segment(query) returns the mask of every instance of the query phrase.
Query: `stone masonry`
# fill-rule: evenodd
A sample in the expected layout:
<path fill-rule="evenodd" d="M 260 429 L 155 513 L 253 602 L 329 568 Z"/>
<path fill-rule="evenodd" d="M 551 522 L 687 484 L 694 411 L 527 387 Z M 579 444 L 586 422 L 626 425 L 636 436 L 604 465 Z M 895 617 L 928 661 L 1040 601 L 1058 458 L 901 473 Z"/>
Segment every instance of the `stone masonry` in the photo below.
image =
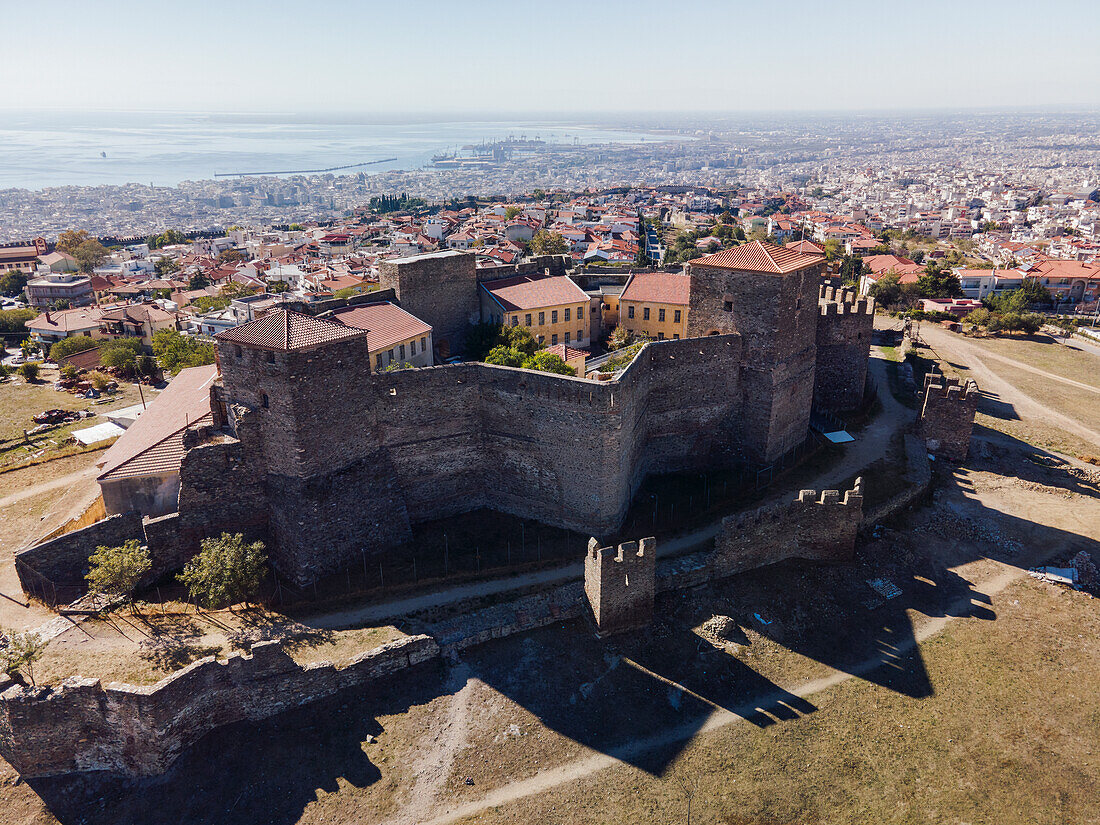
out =
<path fill-rule="evenodd" d="M 463 338 L 468 325 L 479 320 L 480 308 L 477 287 L 476 258 L 475 253 L 457 250 L 382 261 L 380 265 L 379 282 L 382 289 L 393 288 L 401 307 L 433 327 L 433 338 L 439 357 L 443 359 L 462 351 Z"/>
<path fill-rule="evenodd" d="M 868 366 L 868 350 L 872 332 L 875 307 L 873 298 L 860 297 L 852 290 L 822 286 L 818 303 L 820 315 L 816 333 L 816 365 L 814 377 L 814 404 L 831 412 L 843 412 L 857 409 L 863 400 Z"/>
<path fill-rule="evenodd" d="M 595 538 L 590 539 L 584 567 L 584 591 L 601 637 L 644 627 L 652 621 L 655 592 L 656 548 L 655 538 L 649 537 L 637 542 L 628 542 L 615 547 L 601 547 Z"/>
<path fill-rule="evenodd" d="M 925 376 L 924 389 L 924 401 L 918 421 L 919 431 L 930 453 L 951 461 L 962 461 L 966 459 L 980 393 L 977 385 L 972 379 L 961 385 L 958 379 L 949 379 L 938 373 L 929 373 Z"/>

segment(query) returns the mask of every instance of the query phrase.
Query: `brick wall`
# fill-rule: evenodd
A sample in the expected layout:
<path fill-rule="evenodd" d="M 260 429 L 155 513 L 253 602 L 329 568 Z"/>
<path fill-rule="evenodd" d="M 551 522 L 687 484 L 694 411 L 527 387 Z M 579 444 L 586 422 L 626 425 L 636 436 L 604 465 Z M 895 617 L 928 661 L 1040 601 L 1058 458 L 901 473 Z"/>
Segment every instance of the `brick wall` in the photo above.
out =
<path fill-rule="evenodd" d="M 103 771 L 138 776 L 159 774 L 166 770 L 182 751 L 216 728 L 245 719 L 262 719 L 333 694 L 342 689 L 361 685 L 438 657 L 439 649 L 434 639 L 424 635 L 407 637 L 366 652 L 339 669 L 327 661 L 300 666 L 274 641 L 254 644 L 251 656 L 234 655 L 222 663 L 207 657 L 147 688 L 114 683 L 104 688 L 98 679 L 71 678 L 56 687 L 27 688 L 0 676 L 0 753 L 24 777 L 39 777 L 79 771 Z"/>
<path fill-rule="evenodd" d="M 963 385 L 956 379 L 949 379 L 938 373 L 929 373 L 925 375 L 924 400 L 918 422 L 919 431 L 927 446 L 929 452 L 952 461 L 963 461 L 967 456 L 976 410 L 980 396 L 977 384 L 970 379 Z"/>
<path fill-rule="evenodd" d="M 863 398 L 867 374 L 869 348 L 874 316 L 874 301 L 870 298 L 860 298 L 854 291 L 822 286 L 821 290 L 816 338 L 816 362 L 814 382 L 814 402 L 822 408 L 836 412 L 850 411 L 859 407 Z"/>

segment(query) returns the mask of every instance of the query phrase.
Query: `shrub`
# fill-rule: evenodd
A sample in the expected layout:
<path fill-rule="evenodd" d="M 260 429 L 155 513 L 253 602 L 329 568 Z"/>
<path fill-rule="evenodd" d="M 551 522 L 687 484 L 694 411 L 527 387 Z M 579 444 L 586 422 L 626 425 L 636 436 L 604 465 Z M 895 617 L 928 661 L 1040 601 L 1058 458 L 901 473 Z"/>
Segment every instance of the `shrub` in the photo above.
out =
<path fill-rule="evenodd" d="M 108 596 L 129 598 L 143 577 L 151 570 L 152 564 L 147 547 L 141 547 L 137 539 L 133 539 L 120 546 L 99 546 L 89 560 L 90 568 L 85 577 L 91 592 Z"/>
<path fill-rule="evenodd" d="M 38 379 L 40 366 L 40 362 L 27 361 L 19 366 L 19 374 L 29 383 L 34 382 Z"/>
<path fill-rule="evenodd" d="M 255 600 L 266 575 L 267 560 L 263 542 L 244 543 L 243 535 L 223 533 L 219 538 L 209 538 L 202 540 L 200 552 L 188 562 L 178 580 L 187 587 L 192 598 L 198 603 L 209 608 L 217 608 Z"/>
<path fill-rule="evenodd" d="M 560 356 L 546 351 L 540 351 L 525 359 L 522 364 L 522 368 L 570 376 L 575 376 L 576 372 L 574 368 L 566 364 Z"/>
<path fill-rule="evenodd" d="M 107 375 L 99 371 L 93 371 L 88 377 L 88 379 L 92 385 L 93 388 L 100 392 L 102 392 L 106 390 L 109 383 L 112 379 Z"/>
<path fill-rule="evenodd" d="M 980 328 L 988 324 L 992 315 L 988 309 L 982 307 L 972 311 L 963 319 L 968 323 Z"/>
<path fill-rule="evenodd" d="M 76 379 L 79 375 L 79 369 L 74 365 L 70 363 L 66 363 L 58 370 L 62 379 L 70 381 Z"/>
<path fill-rule="evenodd" d="M 94 348 L 99 345 L 100 342 L 88 336 L 73 336 L 54 343 L 49 350 L 49 356 L 51 360 L 58 362 L 65 357 Z"/>
<path fill-rule="evenodd" d="M 25 672 L 33 687 L 35 683 L 33 669 L 34 664 L 42 655 L 49 641 L 43 641 L 37 633 L 33 631 L 20 632 L 12 631 L 0 631 L 0 638 L 3 642 L 0 652 L 0 661 L 6 674 L 13 677 L 20 676 Z"/>

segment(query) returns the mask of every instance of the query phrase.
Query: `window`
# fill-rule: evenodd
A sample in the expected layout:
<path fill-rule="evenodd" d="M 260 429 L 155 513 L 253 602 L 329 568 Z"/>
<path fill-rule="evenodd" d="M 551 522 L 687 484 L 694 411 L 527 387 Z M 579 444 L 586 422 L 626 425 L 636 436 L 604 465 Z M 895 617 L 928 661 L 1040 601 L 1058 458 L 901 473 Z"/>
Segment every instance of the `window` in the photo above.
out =
<path fill-rule="evenodd" d="M 383 367 L 383 357 L 381 353 L 377 353 L 376 356 L 376 369 L 381 370 Z"/>
<path fill-rule="evenodd" d="M 266 361 L 271 364 L 275 363 L 275 353 L 270 351 L 266 352 Z"/>
<path fill-rule="evenodd" d="M 664 340 L 665 337 L 663 332 L 658 332 L 658 340 Z"/>
<path fill-rule="evenodd" d="M 633 319 L 635 316 L 635 307 L 631 304 L 628 308 L 628 318 Z"/>
<path fill-rule="evenodd" d="M 416 343 L 415 339 L 410 342 L 410 355 L 416 355 Z"/>
<path fill-rule="evenodd" d="M 528 327 L 532 326 L 532 315 L 529 313 L 525 315 L 525 325 Z"/>
<path fill-rule="evenodd" d="M 556 334 L 552 334 L 552 345 L 557 345 L 558 343 L 558 337 L 560 337 Z"/>
<path fill-rule="evenodd" d="M 723 306 L 724 311 L 728 312 L 732 312 L 733 306 L 732 301 L 724 301 Z"/>
<path fill-rule="evenodd" d="M 582 340 L 583 340 L 584 336 L 583 329 L 578 329 L 577 334 L 577 340 L 578 342 Z"/>
<path fill-rule="evenodd" d="M 422 337 L 420 340 L 421 350 L 423 352 L 425 352 L 427 348 L 426 345 L 426 337 Z"/>
<path fill-rule="evenodd" d="M 658 311 L 658 322 L 664 322 L 665 320 L 666 310 L 661 307 Z"/>
<path fill-rule="evenodd" d="M 565 308 L 564 313 L 564 321 L 569 322 L 571 319 L 571 308 Z"/>
<path fill-rule="evenodd" d="M 674 310 L 674 323 L 681 323 L 681 310 Z"/>
<path fill-rule="evenodd" d="M 395 349 L 391 349 L 388 353 L 388 360 L 391 364 L 395 359 L 396 350 Z"/>
<path fill-rule="evenodd" d="M 261 401 L 262 407 L 266 409 L 269 408 L 269 396 L 265 393 L 261 393 Z"/>
<path fill-rule="evenodd" d="M 545 336 L 541 335 L 539 335 L 537 339 L 539 344 L 543 344 L 545 340 Z"/>
<path fill-rule="evenodd" d="M 399 354 L 400 360 L 404 361 L 406 352 L 404 343 L 399 346 Z"/>
<path fill-rule="evenodd" d="M 650 307 L 643 307 L 643 320 L 648 321 L 650 318 Z"/>
<path fill-rule="evenodd" d="M 539 318 L 538 322 L 540 326 L 545 324 L 545 312 L 539 312 Z"/>
<path fill-rule="evenodd" d="M 582 318 L 583 316 L 583 305 L 582 307 L 578 307 L 577 312 L 577 316 L 578 320 Z M 594 312 L 595 310 L 593 307 L 592 311 Z"/>
<path fill-rule="evenodd" d="M 241 346 L 234 346 L 234 354 L 237 359 L 241 358 L 243 353 Z M 85 333 L 88 334 L 90 333 Z"/>
<path fill-rule="evenodd" d="M 555 325 L 558 321 L 558 311 L 555 310 L 551 312 L 551 323 Z"/>
<path fill-rule="evenodd" d="M 673 338 L 674 340 L 678 340 L 680 339 L 680 335 L 676 333 L 673 334 Z"/>
<path fill-rule="evenodd" d="M 511 317 L 511 326 L 515 327 L 519 325 L 519 319 L 518 315 L 515 315 Z"/>

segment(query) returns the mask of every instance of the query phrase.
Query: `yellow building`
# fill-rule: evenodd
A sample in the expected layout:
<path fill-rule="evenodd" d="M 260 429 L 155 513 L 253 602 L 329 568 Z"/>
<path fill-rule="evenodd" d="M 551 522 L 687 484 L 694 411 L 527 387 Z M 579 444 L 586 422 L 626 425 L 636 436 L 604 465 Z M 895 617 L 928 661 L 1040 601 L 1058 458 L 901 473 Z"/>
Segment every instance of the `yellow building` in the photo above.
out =
<path fill-rule="evenodd" d="M 686 334 L 690 284 L 690 276 L 678 273 L 636 273 L 630 277 L 622 293 L 619 303 L 619 324 L 636 336 L 659 340 L 683 338 Z"/>
<path fill-rule="evenodd" d="M 392 364 L 419 367 L 433 366 L 434 362 L 432 327 L 391 302 L 380 302 L 339 309 L 332 317 L 348 326 L 367 330 L 368 355 L 373 371 L 380 372 Z"/>
<path fill-rule="evenodd" d="M 500 325 L 528 327 L 537 341 L 548 346 L 564 344 L 584 349 L 590 345 L 591 327 L 589 314 L 590 298 L 580 287 L 566 276 L 518 276 L 492 281 L 484 281 L 479 284 L 482 320 Z"/>

